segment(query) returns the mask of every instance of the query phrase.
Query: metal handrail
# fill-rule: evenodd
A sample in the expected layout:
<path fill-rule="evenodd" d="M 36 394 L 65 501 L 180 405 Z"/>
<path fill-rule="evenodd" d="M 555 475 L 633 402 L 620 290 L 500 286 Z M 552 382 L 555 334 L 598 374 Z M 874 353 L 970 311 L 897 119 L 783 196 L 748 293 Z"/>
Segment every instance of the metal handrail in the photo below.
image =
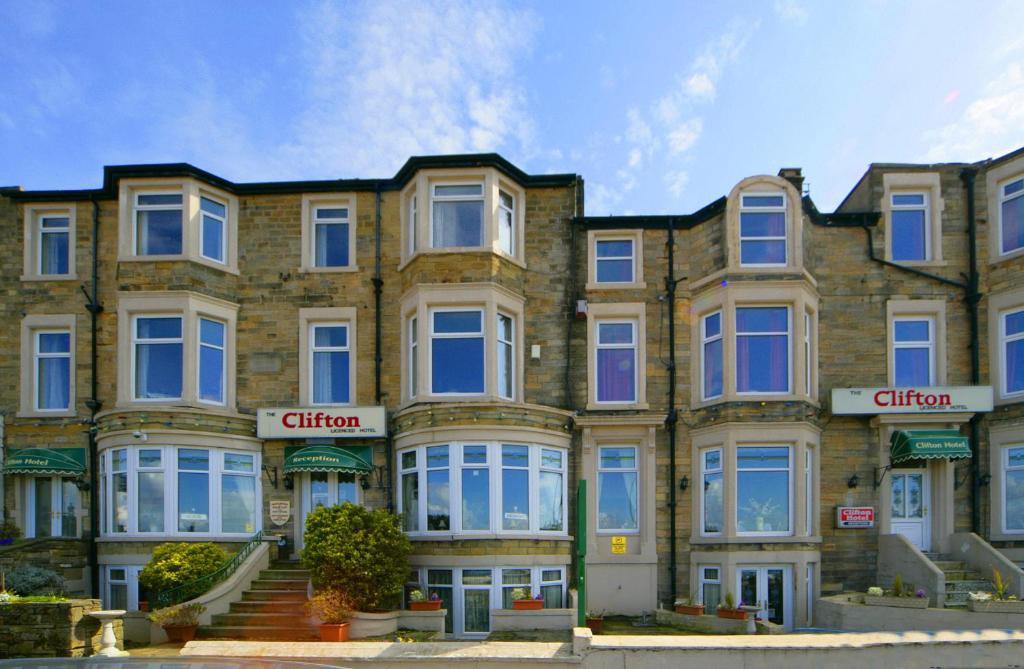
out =
<path fill-rule="evenodd" d="M 178 586 L 158 592 L 152 597 L 154 609 L 165 608 L 192 599 L 208 592 L 216 585 L 231 576 L 262 542 L 262 531 L 257 531 L 237 553 L 214 572 Z"/>

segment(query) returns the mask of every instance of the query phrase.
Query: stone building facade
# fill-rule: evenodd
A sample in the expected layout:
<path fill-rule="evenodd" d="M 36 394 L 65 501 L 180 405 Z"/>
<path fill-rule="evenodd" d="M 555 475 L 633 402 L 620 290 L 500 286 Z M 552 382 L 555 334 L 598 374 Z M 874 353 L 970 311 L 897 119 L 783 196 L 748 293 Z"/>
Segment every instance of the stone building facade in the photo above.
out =
<path fill-rule="evenodd" d="M 819 594 L 868 587 L 879 580 L 879 536 L 897 533 L 926 553 L 948 553 L 953 533 L 972 530 L 1015 560 L 1024 559 L 1024 362 L 1024 195 L 1024 152 L 974 164 L 872 165 L 836 212 L 822 215 L 804 193 L 797 168 L 745 179 L 705 208 L 684 216 L 585 217 L 583 180 L 577 175 L 528 175 L 495 154 L 413 158 L 391 179 L 235 184 L 185 164 L 107 167 L 101 188 L 79 191 L 1 191 L 0 220 L 9 257 L 24 261 L 3 266 L 2 370 L 4 512 L 30 536 L 95 537 L 95 587 L 108 604 L 139 605 L 135 576 L 158 542 L 208 540 L 238 545 L 259 531 L 280 535 L 293 555 L 302 548 L 302 519 L 316 505 L 352 502 L 395 510 L 415 545 L 410 582 L 445 599 L 450 633 L 473 639 L 489 632 L 489 610 L 508 606 L 512 588 L 528 587 L 550 607 L 565 606 L 575 578 L 577 483 L 586 482 L 588 608 L 634 614 L 688 595 L 714 606 L 730 592 L 788 628 L 808 626 Z M 936 397 L 929 406 L 852 408 L 850 388 Z M 838 528 L 837 507 L 869 507 L 875 516 L 872 528 Z M 341 416 L 372 423 L 383 407 L 379 432 L 329 429 Z M 948 450 L 928 453 L 922 429 L 950 443 Z M 892 435 L 909 443 L 910 457 L 893 456 Z M 313 428 L 296 431 L 301 413 Z"/>

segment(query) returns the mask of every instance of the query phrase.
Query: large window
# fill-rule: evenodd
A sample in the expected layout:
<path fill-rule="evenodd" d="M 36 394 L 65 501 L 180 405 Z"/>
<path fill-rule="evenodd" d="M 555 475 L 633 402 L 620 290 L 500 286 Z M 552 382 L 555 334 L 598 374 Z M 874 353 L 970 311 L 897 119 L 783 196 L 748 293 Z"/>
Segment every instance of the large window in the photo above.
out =
<path fill-rule="evenodd" d="M 785 393 L 790 391 L 790 307 L 737 307 L 736 312 L 736 389 L 738 393 Z"/>
<path fill-rule="evenodd" d="M 313 206 L 313 255 L 315 267 L 347 267 L 350 263 L 350 251 L 349 212 L 347 207 L 321 206 Z"/>
<path fill-rule="evenodd" d="M 351 403 L 350 372 L 351 364 L 348 323 L 318 323 L 310 326 L 310 376 L 311 390 L 310 394 L 313 405 L 335 405 Z"/>
<path fill-rule="evenodd" d="M 436 394 L 480 394 L 484 392 L 485 381 L 483 311 L 478 309 L 464 310 L 439 310 L 431 312 L 431 393 Z"/>
<path fill-rule="evenodd" d="M 432 247 L 439 248 L 482 247 L 484 237 L 484 201 L 483 184 L 479 183 L 469 184 L 434 184 L 432 192 Z"/>
<path fill-rule="evenodd" d="M 596 282 L 601 284 L 608 283 L 631 283 L 635 281 L 635 273 L 634 238 L 596 238 L 594 250 L 595 258 Z"/>
<path fill-rule="evenodd" d="M 1002 363 L 1002 396 L 1010 396 L 1024 392 L 1024 308 L 1002 314 L 1000 320 L 1000 328 Z"/>
<path fill-rule="evenodd" d="M 701 319 L 702 359 L 702 399 L 710 399 L 721 396 L 723 391 L 723 340 L 721 311 L 705 316 Z"/>
<path fill-rule="evenodd" d="M 891 193 L 892 257 L 894 261 L 922 261 L 929 260 L 929 251 L 931 247 L 928 197 L 928 193 L 919 192 L 915 193 Z"/>
<path fill-rule="evenodd" d="M 199 321 L 198 390 L 198 401 L 221 405 L 225 404 L 226 365 L 226 325 L 221 322 L 200 317 Z"/>
<path fill-rule="evenodd" d="M 787 446 L 748 446 L 737 448 L 736 481 L 736 528 L 738 534 L 787 535 L 792 533 L 791 449 Z"/>
<path fill-rule="evenodd" d="M 598 531 L 611 531 L 633 533 L 639 532 L 639 493 L 638 448 L 630 446 L 604 446 L 599 448 L 598 475 L 598 494 L 597 527 Z"/>
<path fill-rule="evenodd" d="M 521 444 L 468 442 L 425 446 L 399 452 L 400 497 L 399 504 L 404 530 L 411 533 L 450 533 L 459 534 L 488 533 L 564 533 L 566 529 L 565 509 L 566 497 L 566 452 L 561 449 Z M 421 487 L 425 483 L 425 504 L 421 504 Z"/>
<path fill-rule="evenodd" d="M 182 318 L 178 316 L 135 316 L 133 320 L 132 334 L 133 362 L 134 367 L 132 396 L 134 400 L 172 400 L 182 398 L 183 358 Z"/>
<path fill-rule="evenodd" d="M 1012 532 L 1017 533 L 1024 532 L 1024 446 L 1018 445 L 1004 449 L 1003 485 L 1004 499 L 1004 532 Z"/>
<path fill-rule="evenodd" d="M 225 245 L 228 225 L 227 214 L 227 205 L 211 198 L 205 196 L 200 198 L 201 224 L 201 245 L 200 252 L 201 256 L 209 260 L 220 263 L 225 263 Z"/>
<path fill-rule="evenodd" d="M 931 386 L 935 378 L 935 352 L 934 319 L 927 317 L 898 317 L 893 319 L 893 346 L 892 357 L 894 385 L 898 387 L 921 386 Z"/>
<path fill-rule="evenodd" d="M 183 196 L 181 192 L 135 192 L 134 213 L 135 254 L 140 256 L 157 255 L 181 255 L 183 251 Z"/>
<path fill-rule="evenodd" d="M 35 382 L 35 409 L 40 412 L 57 411 L 66 411 L 70 408 L 72 352 L 71 333 L 67 330 L 33 330 Z"/>
<path fill-rule="evenodd" d="M 143 447 L 110 448 L 101 453 L 101 526 L 103 534 L 138 536 L 250 535 L 260 528 L 260 483 L 257 475 L 260 470 L 260 454 L 220 449 L 147 445 Z"/>
<path fill-rule="evenodd" d="M 709 535 L 722 534 L 724 520 L 723 473 L 722 448 L 706 449 L 701 452 L 702 480 L 701 494 L 702 512 L 702 534 Z"/>
<path fill-rule="evenodd" d="M 595 349 L 596 365 L 597 402 L 618 403 L 631 403 L 636 401 L 637 377 L 637 322 L 630 320 L 605 320 L 596 322 L 597 341 Z"/>
<path fill-rule="evenodd" d="M 999 194 L 999 214 L 1000 252 L 1006 254 L 1024 248 L 1024 178 L 1018 178 L 1001 186 Z"/>
<path fill-rule="evenodd" d="M 740 257 L 742 266 L 783 266 L 787 264 L 787 239 L 786 198 L 784 194 L 746 194 L 741 196 L 740 225 Z"/>

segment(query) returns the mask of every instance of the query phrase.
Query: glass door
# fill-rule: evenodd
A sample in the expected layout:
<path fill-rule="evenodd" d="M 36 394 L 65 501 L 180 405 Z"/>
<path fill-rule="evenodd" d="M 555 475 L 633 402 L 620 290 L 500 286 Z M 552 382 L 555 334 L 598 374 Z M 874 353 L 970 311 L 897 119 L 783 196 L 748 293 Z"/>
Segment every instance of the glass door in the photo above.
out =
<path fill-rule="evenodd" d="M 891 532 L 903 535 L 920 550 L 925 551 L 930 549 L 930 529 L 927 520 L 928 511 L 929 483 L 926 469 L 915 469 L 913 470 L 892 470 L 891 475 Z"/>
<path fill-rule="evenodd" d="M 485 635 L 490 633 L 490 601 L 492 586 L 492 569 L 462 569 L 463 604 L 461 633 L 465 636 Z"/>
<path fill-rule="evenodd" d="M 787 566 L 753 566 L 738 568 L 738 589 L 742 603 L 748 606 L 756 606 L 760 608 L 757 617 L 788 628 L 792 628 L 792 609 L 790 594 L 792 589 L 791 580 L 791 568 Z"/>
<path fill-rule="evenodd" d="M 298 548 L 302 548 L 302 536 L 308 514 L 319 507 L 339 505 L 348 502 L 359 505 L 359 487 L 355 474 L 340 472 L 312 472 L 302 474 L 301 485 L 301 528 L 299 534 Z"/>
<path fill-rule="evenodd" d="M 26 484 L 27 510 L 26 537 L 77 537 L 79 533 L 78 528 L 78 518 L 80 511 L 80 498 L 79 491 L 73 480 L 55 476 L 31 477 Z"/>

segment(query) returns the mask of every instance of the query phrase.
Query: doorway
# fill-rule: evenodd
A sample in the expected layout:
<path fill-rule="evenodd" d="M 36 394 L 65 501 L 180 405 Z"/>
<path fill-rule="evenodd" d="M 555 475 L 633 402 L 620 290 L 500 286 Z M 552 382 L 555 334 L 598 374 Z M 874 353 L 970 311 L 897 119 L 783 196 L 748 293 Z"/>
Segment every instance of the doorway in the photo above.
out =
<path fill-rule="evenodd" d="M 737 590 L 740 594 L 739 599 L 746 605 L 760 607 L 757 617 L 791 629 L 793 624 L 791 594 L 793 589 L 792 580 L 792 569 L 788 566 L 770 565 L 772 566 L 742 566 L 737 569 Z"/>
<path fill-rule="evenodd" d="M 25 479 L 26 518 L 25 529 L 25 538 L 64 537 L 75 538 L 79 536 L 79 518 L 81 507 L 80 492 L 73 479 L 56 476 L 38 476 Z"/>
<path fill-rule="evenodd" d="M 928 511 L 930 504 L 930 482 L 927 468 L 919 469 L 892 469 L 891 474 L 890 490 L 891 518 L 891 528 L 893 533 L 902 535 L 921 551 L 929 551 L 931 547 L 930 525 L 928 517 Z"/>
<path fill-rule="evenodd" d="M 301 550 L 304 544 L 303 538 L 305 529 L 306 519 L 309 513 L 322 506 L 335 506 L 350 502 L 354 504 L 360 504 L 360 489 L 355 474 L 342 472 L 305 472 L 300 475 L 298 488 L 301 498 L 300 505 L 300 522 L 297 532 L 297 548 Z"/>

